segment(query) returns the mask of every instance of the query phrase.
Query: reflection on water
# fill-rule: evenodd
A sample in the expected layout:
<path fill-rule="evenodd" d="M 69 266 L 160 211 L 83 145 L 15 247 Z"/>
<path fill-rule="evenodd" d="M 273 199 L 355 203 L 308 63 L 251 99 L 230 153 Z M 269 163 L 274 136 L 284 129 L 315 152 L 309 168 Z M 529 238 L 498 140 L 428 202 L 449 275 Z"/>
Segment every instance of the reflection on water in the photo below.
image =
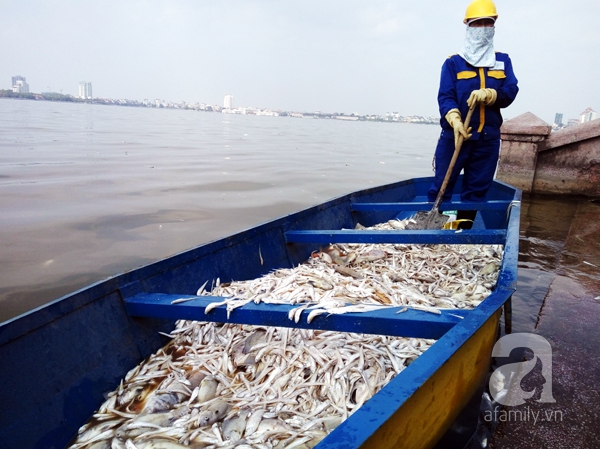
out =
<path fill-rule="evenodd" d="M 578 207 L 578 201 L 562 198 L 533 196 L 525 199 L 522 209 L 521 229 L 520 252 L 519 262 L 522 267 L 536 268 L 549 270 L 553 270 L 556 266 L 570 228 L 572 220 Z"/>
<path fill-rule="evenodd" d="M 600 241 L 597 236 L 600 229 L 600 203 L 585 197 L 569 197 L 534 195 L 524 195 L 522 206 L 519 254 L 518 287 L 513 297 L 513 332 L 530 332 L 535 329 L 540 311 L 549 288 L 556 276 L 561 276 L 569 278 L 584 288 L 590 280 L 594 286 L 600 274 Z"/>

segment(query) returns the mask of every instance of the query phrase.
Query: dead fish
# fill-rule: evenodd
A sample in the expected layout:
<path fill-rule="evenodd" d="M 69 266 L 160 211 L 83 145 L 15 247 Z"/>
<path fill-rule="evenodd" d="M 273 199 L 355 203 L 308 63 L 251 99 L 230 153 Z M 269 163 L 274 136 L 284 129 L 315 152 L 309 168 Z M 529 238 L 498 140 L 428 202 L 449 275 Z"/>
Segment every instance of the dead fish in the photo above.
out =
<path fill-rule="evenodd" d="M 238 366 L 252 366 L 257 364 L 256 359 L 254 354 L 248 354 L 242 362 L 238 363 Z"/>
<path fill-rule="evenodd" d="M 393 303 L 391 299 L 384 293 L 378 290 L 376 290 L 375 293 L 375 298 L 379 302 L 383 304 L 390 305 Z"/>
<path fill-rule="evenodd" d="M 363 278 L 362 274 L 361 274 L 357 271 L 345 266 L 337 264 L 334 264 L 333 267 L 335 271 L 341 274 L 348 276 L 350 276 L 356 279 L 361 279 Z"/>
<path fill-rule="evenodd" d="M 110 439 L 115 435 L 115 430 L 112 428 L 99 433 L 97 432 L 87 440 L 82 442 L 78 439 L 75 444 L 70 447 L 72 449 L 76 449 L 84 447 L 92 444 L 98 442 Z"/>
<path fill-rule="evenodd" d="M 274 381 L 272 385 L 272 387 L 275 391 L 282 390 L 288 382 L 289 380 L 292 375 L 291 371 L 290 373 L 284 374 L 277 377 Z"/>
<path fill-rule="evenodd" d="M 148 441 L 138 442 L 135 443 L 135 447 L 138 449 L 190 449 L 190 446 L 186 446 L 169 440 L 159 439 L 153 439 Z"/>
<path fill-rule="evenodd" d="M 162 412 L 151 414 L 140 415 L 126 423 L 116 430 L 116 437 L 125 440 L 138 436 L 148 431 L 148 428 L 154 429 L 168 427 L 177 419 L 189 413 L 191 411 L 187 406 L 183 406 L 167 412 Z"/>
<path fill-rule="evenodd" d="M 231 354 L 231 358 L 235 366 L 243 366 L 248 356 L 248 354 L 244 353 L 244 343 L 240 343 L 236 345 L 232 348 Z"/>
<path fill-rule="evenodd" d="M 344 260 L 346 266 L 351 264 L 358 259 L 359 256 L 357 252 L 352 251 L 348 253 Z"/>
<path fill-rule="evenodd" d="M 194 371 L 190 373 L 187 375 L 187 379 L 190 383 L 190 389 L 192 390 L 200 385 L 201 381 L 207 376 L 207 374 L 203 372 L 198 370 L 199 371 Z"/>
<path fill-rule="evenodd" d="M 385 306 L 378 305 L 356 304 L 356 305 L 337 307 L 326 309 L 326 312 L 333 314 L 337 314 L 354 313 L 374 311 L 383 309 Z"/>
<path fill-rule="evenodd" d="M 310 284 L 317 288 L 319 288 L 323 290 L 331 290 L 335 287 L 334 286 L 333 284 L 321 278 L 314 275 L 307 275 L 306 278 Z"/>
<path fill-rule="evenodd" d="M 319 259 L 328 264 L 334 263 L 330 255 L 325 252 L 321 251 L 315 251 L 310 255 L 314 258 Z"/>
<path fill-rule="evenodd" d="M 313 319 L 322 314 L 324 314 L 328 312 L 326 309 L 321 308 L 317 308 L 310 312 L 307 318 L 307 323 L 311 323 Z"/>
<path fill-rule="evenodd" d="M 306 435 L 300 438 L 294 439 L 292 437 L 291 441 L 283 440 L 276 446 L 272 449 L 311 449 L 317 445 L 327 434 L 321 431 L 310 431 L 310 435 Z"/>
<path fill-rule="evenodd" d="M 157 393 L 150 397 L 142 409 L 141 413 L 146 414 L 152 414 L 167 411 L 180 402 L 182 396 L 184 396 L 179 393 L 173 392 L 167 392 L 163 393 Z"/>
<path fill-rule="evenodd" d="M 284 422 L 278 419 L 263 419 L 254 433 L 254 434 L 258 436 L 266 434 L 281 433 L 287 433 L 293 431 L 291 427 Z"/>
<path fill-rule="evenodd" d="M 284 422 L 278 419 L 271 418 L 262 420 L 257 429 L 255 433 L 259 434 L 268 433 L 279 432 L 283 433 L 291 430 L 291 427 Z"/>
<path fill-rule="evenodd" d="M 303 305 L 294 309 L 291 309 L 288 313 L 288 317 L 289 319 L 294 321 L 297 323 L 299 323 L 301 316 L 302 312 L 310 306 L 310 303 L 307 303 Z"/>
<path fill-rule="evenodd" d="M 213 309 L 222 305 L 224 305 L 228 304 L 228 300 L 223 300 L 225 301 L 215 302 L 211 303 L 206 306 L 205 309 L 204 313 L 207 314 Z"/>
<path fill-rule="evenodd" d="M 384 251 L 382 250 L 374 249 L 360 255 L 357 260 L 357 263 L 364 262 L 370 262 L 383 259 L 387 257 L 388 254 Z"/>
<path fill-rule="evenodd" d="M 264 343 L 266 334 L 266 331 L 262 329 L 258 329 L 246 338 L 244 342 L 243 353 L 246 354 L 250 353 L 254 347 L 261 343 Z"/>
<path fill-rule="evenodd" d="M 267 411 L 264 409 L 259 409 L 253 411 L 247 421 L 246 427 L 245 431 L 247 436 L 252 435 L 256 430 L 261 423 L 263 414 Z"/>
<path fill-rule="evenodd" d="M 116 438 L 116 437 L 112 439 L 110 449 L 127 449 L 124 440 L 123 442 L 120 438 Z"/>
<path fill-rule="evenodd" d="M 200 383 L 197 397 L 197 401 L 201 403 L 207 402 L 215 397 L 219 382 L 214 377 L 210 376 L 206 376 Z"/>
<path fill-rule="evenodd" d="M 223 401 L 217 401 L 199 414 L 197 420 L 199 426 L 211 425 L 214 423 L 219 421 L 224 418 L 231 408 L 230 405 Z"/>
<path fill-rule="evenodd" d="M 371 396 L 371 393 L 368 386 L 364 382 L 360 382 L 352 393 L 353 398 L 357 408 L 362 406 Z"/>
<path fill-rule="evenodd" d="M 242 411 L 236 416 L 232 418 L 227 419 L 222 423 L 221 428 L 223 435 L 224 439 L 229 441 L 232 443 L 239 441 L 244 433 L 246 426 L 247 419 L 250 411 Z"/>
<path fill-rule="evenodd" d="M 342 256 L 342 255 L 341 251 L 337 248 L 333 246 L 329 246 L 325 251 L 330 257 L 331 258 L 333 263 L 343 265 L 345 264 L 345 260 Z"/>
<path fill-rule="evenodd" d="M 112 443 L 113 438 L 110 438 L 103 440 L 92 444 L 86 447 L 86 449 L 111 449 Z"/>
<path fill-rule="evenodd" d="M 98 435 L 116 427 L 122 423 L 124 419 L 119 419 L 115 420 L 111 420 L 102 422 L 92 427 L 88 427 L 87 429 L 81 432 L 78 436 L 76 440 L 77 443 L 87 443 L 97 437 Z"/>
<path fill-rule="evenodd" d="M 142 386 L 133 386 L 123 391 L 121 395 L 120 393 L 117 398 L 117 405 L 124 405 L 129 404 L 135 400 L 140 400 L 148 393 L 146 389 Z"/>
<path fill-rule="evenodd" d="M 343 420 L 342 416 L 329 416 L 319 419 L 319 420 L 323 425 L 328 432 L 332 431 L 334 429 L 338 426 L 340 425 Z M 322 438 L 327 435 L 325 433 L 321 438 Z"/>
<path fill-rule="evenodd" d="M 488 275 L 494 273 L 499 270 L 499 266 L 498 264 L 494 262 L 489 262 L 491 263 L 486 264 L 480 272 L 479 274 L 483 276 Z"/>

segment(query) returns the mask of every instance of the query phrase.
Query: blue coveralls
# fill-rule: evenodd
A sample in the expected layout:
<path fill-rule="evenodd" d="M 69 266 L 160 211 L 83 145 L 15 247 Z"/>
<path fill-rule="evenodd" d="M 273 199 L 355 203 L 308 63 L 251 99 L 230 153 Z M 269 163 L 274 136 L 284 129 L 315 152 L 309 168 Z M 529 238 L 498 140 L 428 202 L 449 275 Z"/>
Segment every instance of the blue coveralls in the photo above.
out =
<path fill-rule="evenodd" d="M 448 111 L 455 108 L 459 109 L 464 123 L 468 112 L 467 100 L 474 89 L 491 88 L 497 90 L 497 99 L 492 106 L 477 105 L 471 119 L 472 137 L 463 143 L 444 196 L 444 200 L 449 200 L 460 172 L 464 169 L 464 175 L 461 196 L 461 201 L 482 201 L 492 184 L 500 149 L 500 128 L 503 121 L 500 109 L 509 106 L 514 100 L 518 92 L 517 80 L 514 74 L 511 61 L 507 54 L 496 52 L 496 65 L 492 68 L 473 67 L 458 55 L 451 56 L 443 63 L 438 99 L 442 130 L 435 153 L 435 178 L 428 192 L 429 201 L 434 202 L 442 184 L 455 149 L 454 131 L 445 118 Z"/>

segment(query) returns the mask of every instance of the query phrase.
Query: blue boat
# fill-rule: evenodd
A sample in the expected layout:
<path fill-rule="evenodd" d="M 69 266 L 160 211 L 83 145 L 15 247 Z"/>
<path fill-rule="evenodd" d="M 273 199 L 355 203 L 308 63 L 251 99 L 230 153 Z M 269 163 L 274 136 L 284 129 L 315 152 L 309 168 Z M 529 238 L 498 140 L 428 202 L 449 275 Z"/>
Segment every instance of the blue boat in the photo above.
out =
<path fill-rule="evenodd" d="M 169 333 L 179 319 L 291 327 L 436 339 L 434 344 L 318 444 L 317 449 L 348 448 L 415 448 L 452 447 L 453 441 L 470 437 L 451 430 L 464 419 L 471 434 L 476 424 L 478 404 L 490 369 L 492 348 L 498 336 L 502 310 L 510 312 L 510 298 L 516 288 L 521 191 L 495 180 L 484 203 L 462 203 L 457 195 L 460 179 L 451 201 L 442 203 L 440 210 L 477 210 L 471 230 L 405 230 L 383 231 L 354 229 L 358 223 L 368 226 L 432 209 L 425 196 L 432 178 L 418 178 L 354 192 L 156 262 L 100 281 L 0 325 L 0 448 L 65 448 L 105 399 L 103 394 L 116 388 L 127 372 L 170 341 L 161 333 Z M 505 247 L 497 283 L 492 293 L 473 310 L 461 310 L 462 319 L 445 309 L 438 315 L 412 309 L 398 315 L 398 309 L 320 316 L 311 323 L 290 321 L 287 314 L 292 306 L 250 303 L 233 311 L 229 317 L 223 307 L 204 314 L 207 304 L 224 299 L 211 296 L 196 297 L 197 288 L 205 282 L 253 279 L 280 268 L 291 268 L 307 260 L 315 249 L 335 243 L 499 244 Z M 174 304 L 172 300 L 190 297 L 196 300 Z"/>

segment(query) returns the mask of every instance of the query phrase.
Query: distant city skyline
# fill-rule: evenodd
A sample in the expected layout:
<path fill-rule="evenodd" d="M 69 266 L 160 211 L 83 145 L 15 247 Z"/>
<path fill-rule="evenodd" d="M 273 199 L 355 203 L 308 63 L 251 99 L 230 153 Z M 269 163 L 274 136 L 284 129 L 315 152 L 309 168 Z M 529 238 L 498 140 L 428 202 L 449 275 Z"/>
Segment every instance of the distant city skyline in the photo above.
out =
<path fill-rule="evenodd" d="M 408 117 L 407 122 L 413 122 L 412 117 L 418 117 L 417 123 L 431 123 L 440 119 L 433 116 L 425 116 L 413 115 L 403 116 L 396 112 L 385 111 L 384 115 L 378 114 L 358 114 L 346 111 L 330 111 L 324 115 L 338 114 L 340 118 L 351 116 L 362 117 L 368 117 L 382 121 L 405 121 L 404 119 Z M 552 123 L 553 129 L 559 129 L 564 127 L 597 119 L 597 112 L 590 107 L 588 107 L 576 118 L 567 119 L 567 124 L 563 124 L 563 113 L 556 112 Z M 25 82 L 26 78 L 22 76 L 18 75 L 12 77 L 12 92 L 29 93 L 29 85 Z M 237 113 L 246 114 L 249 109 L 251 114 L 261 115 L 272 115 L 271 111 L 281 111 L 281 109 L 267 108 L 256 108 L 249 106 L 238 107 Z M 83 99 L 90 100 L 94 98 L 92 94 L 92 82 L 79 82 L 78 98 Z M 233 104 L 234 95 L 228 94 L 223 97 L 223 104 L 222 108 L 226 110 L 236 111 Z M 179 104 L 208 105 L 208 103 L 194 102 L 188 102 L 184 100 L 180 103 L 173 102 L 160 99 L 156 99 L 151 102 L 159 104 Z M 306 111 L 292 111 L 289 115 L 301 117 L 305 113 L 319 116 L 320 111 Z M 146 104 L 150 100 L 144 99 L 140 104 Z M 221 108 L 216 105 L 209 105 L 219 110 Z M 380 117 L 389 117 L 386 120 Z M 261 113 L 257 114 L 256 111 L 261 111 Z M 133 100 L 132 104 L 138 102 Z M 267 111 L 270 113 L 263 113 Z"/>
<path fill-rule="evenodd" d="M 233 109 L 233 95 L 225 95 L 224 100 L 224 108 L 229 109 Z"/>
<path fill-rule="evenodd" d="M 12 77 L 12 91 L 15 93 L 29 93 L 29 86 L 27 82 L 25 77 L 18 75 Z"/>
<path fill-rule="evenodd" d="M 91 99 L 93 98 L 92 89 L 92 83 L 83 81 L 79 83 L 79 98 L 84 99 Z"/>
<path fill-rule="evenodd" d="M 465 39 L 464 13 L 470 1 L 429 3 L 417 2 L 339 0 L 292 2 L 247 1 L 205 2 L 147 0 L 142 3 L 110 0 L 86 5 L 86 20 L 82 20 L 80 2 L 72 0 L 33 0 L 29 2 L 4 2 L 0 44 L 4 51 L 0 72 L 0 81 L 18 74 L 26 77 L 31 90 L 38 92 L 48 90 L 77 95 L 79 80 L 93 82 L 94 95 L 104 98 L 162 98 L 175 101 L 201 101 L 222 106 L 224 95 L 234 94 L 236 104 L 287 110 L 347 111 L 362 114 L 379 114 L 387 111 L 427 116 L 439 114 L 437 99 L 441 68 L 447 57 L 460 51 Z M 600 94 L 594 74 L 600 72 L 600 58 L 593 57 L 600 46 L 600 33 L 596 32 L 600 14 L 596 0 L 581 0 L 575 7 L 567 1 L 503 0 L 497 3 L 499 17 L 494 38 L 495 49 L 510 55 L 521 88 L 515 102 L 502 112 L 507 120 L 529 111 L 550 124 L 558 111 L 566 119 L 576 117 L 588 106 L 600 108 Z"/>
<path fill-rule="evenodd" d="M 597 117 L 596 111 L 589 107 L 587 109 L 580 114 L 580 121 L 581 123 L 585 123 L 596 119 Z"/>

